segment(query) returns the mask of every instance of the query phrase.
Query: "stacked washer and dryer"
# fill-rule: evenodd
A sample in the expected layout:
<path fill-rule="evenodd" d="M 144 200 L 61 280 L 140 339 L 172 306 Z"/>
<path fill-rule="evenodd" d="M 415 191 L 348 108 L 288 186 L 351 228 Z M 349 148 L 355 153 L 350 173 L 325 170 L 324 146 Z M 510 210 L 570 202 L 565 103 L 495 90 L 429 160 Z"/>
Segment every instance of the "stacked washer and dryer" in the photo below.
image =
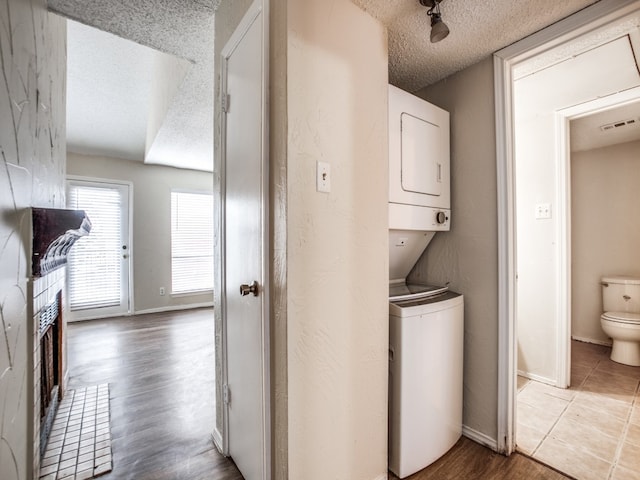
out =
<path fill-rule="evenodd" d="M 462 434 L 463 315 L 463 296 L 443 286 L 409 284 L 406 278 L 437 231 L 449 231 L 451 218 L 450 197 L 449 113 L 393 86 L 389 86 L 389 282 L 390 345 L 389 350 L 389 469 L 401 479 L 429 465 L 452 447 Z"/>

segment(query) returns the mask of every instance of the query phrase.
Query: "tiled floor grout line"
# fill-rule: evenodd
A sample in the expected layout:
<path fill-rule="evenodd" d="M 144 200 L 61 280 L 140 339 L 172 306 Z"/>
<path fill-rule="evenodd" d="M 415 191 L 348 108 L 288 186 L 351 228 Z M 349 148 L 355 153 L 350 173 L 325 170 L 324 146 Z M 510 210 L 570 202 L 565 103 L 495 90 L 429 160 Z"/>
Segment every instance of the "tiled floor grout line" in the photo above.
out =
<path fill-rule="evenodd" d="M 51 443 L 46 449 L 39 479 L 44 480 L 83 480 L 95 477 L 112 470 L 109 394 L 108 383 L 69 391 L 61 403 L 55 419 Z"/>
<path fill-rule="evenodd" d="M 637 402 L 637 396 L 640 390 L 640 381 L 636 381 L 636 388 L 634 392 L 634 397 L 631 404 L 631 407 L 628 413 L 623 430 L 618 440 L 618 442 L 611 467 L 609 472 L 608 479 L 612 479 L 613 474 L 618 463 L 620 458 L 631 423 L 631 418 L 633 414 L 634 408 Z"/>
<path fill-rule="evenodd" d="M 633 449 L 626 451 L 631 433 L 637 438 L 637 429 L 633 421 L 635 409 L 640 409 L 640 379 L 637 375 L 638 371 L 612 369 L 611 362 L 598 354 L 593 356 L 589 355 L 579 364 L 581 372 L 577 378 L 582 377 L 580 383 L 571 386 L 575 393 L 569 398 L 560 395 L 556 396 L 550 391 L 538 391 L 538 395 L 542 394 L 546 396 L 561 399 L 566 401 L 558 415 L 548 418 L 553 422 L 546 430 L 538 430 L 542 436 L 530 453 L 525 450 L 520 452 L 537 459 L 544 444 L 553 440 L 567 443 L 565 447 L 577 452 L 581 451 L 601 461 L 604 470 L 599 478 L 611 480 L 623 478 L 628 478 L 623 472 L 631 468 L 626 459 L 632 455 Z M 575 418 L 567 416 L 570 408 L 578 402 L 578 396 L 581 391 L 590 398 L 594 393 L 625 404 L 628 408 L 624 416 L 616 416 L 620 429 L 618 434 L 610 433 L 600 430 L 600 433 L 615 441 L 610 443 L 611 448 L 615 446 L 611 456 L 597 453 L 590 449 L 584 450 L 580 443 L 571 443 L 551 435 L 561 421 L 576 422 L 583 428 L 592 427 L 591 423 L 583 419 L 578 407 Z M 633 388 L 624 387 L 620 390 L 612 390 L 611 394 L 601 393 L 598 389 L 594 390 L 590 385 L 597 387 L 602 380 L 603 375 L 624 378 L 635 382 L 627 385 Z M 517 392 L 518 396 L 537 384 L 545 386 L 544 382 L 537 382 L 531 379 L 527 379 Z M 536 408 L 535 397 L 530 397 L 539 389 L 535 388 L 522 400 L 523 404 Z M 595 406 L 585 405 L 592 409 L 597 410 Z M 618 399 L 618 393 L 625 398 Z M 619 464 L 624 457 L 625 464 Z M 569 424 L 563 426 L 563 432 Z M 560 432 L 561 437 L 567 435 Z M 592 479 L 592 474 L 586 476 Z"/>
<path fill-rule="evenodd" d="M 569 408 L 575 401 L 576 395 L 574 394 L 567 404 L 563 409 L 558 416 L 531 453 L 527 454 L 533 458 L 534 458 L 538 450 L 549 436 Z M 576 388 L 576 394 L 587 381 L 594 371 L 596 370 L 597 366 L 601 362 L 596 363 L 582 381 Z M 522 390 L 518 391 L 518 395 L 528 387 L 533 382 L 536 380 L 528 379 L 528 382 Z"/>

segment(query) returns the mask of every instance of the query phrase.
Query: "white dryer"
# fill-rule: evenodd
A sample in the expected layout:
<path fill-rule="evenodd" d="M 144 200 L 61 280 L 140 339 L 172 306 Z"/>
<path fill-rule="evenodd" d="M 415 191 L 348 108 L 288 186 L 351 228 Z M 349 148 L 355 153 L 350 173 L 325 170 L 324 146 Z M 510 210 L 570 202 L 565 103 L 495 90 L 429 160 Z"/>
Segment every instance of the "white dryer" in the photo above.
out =
<path fill-rule="evenodd" d="M 432 231 L 444 231 L 449 230 L 451 212 L 450 207 L 450 180 L 449 113 L 446 111 L 396 87 L 389 85 L 389 207 L 390 229 L 404 230 L 409 229 Z"/>

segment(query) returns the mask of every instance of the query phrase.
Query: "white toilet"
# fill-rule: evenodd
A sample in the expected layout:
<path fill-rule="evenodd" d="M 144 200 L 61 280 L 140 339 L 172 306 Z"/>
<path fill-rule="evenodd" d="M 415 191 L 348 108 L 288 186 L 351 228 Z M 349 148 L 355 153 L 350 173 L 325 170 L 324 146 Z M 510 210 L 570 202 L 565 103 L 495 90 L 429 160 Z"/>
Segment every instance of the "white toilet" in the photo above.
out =
<path fill-rule="evenodd" d="M 611 359 L 618 363 L 634 366 L 640 366 L 640 278 L 625 276 L 609 276 L 602 278 L 602 295 L 604 312 L 601 317 L 601 324 L 603 331 L 613 340 Z"/>

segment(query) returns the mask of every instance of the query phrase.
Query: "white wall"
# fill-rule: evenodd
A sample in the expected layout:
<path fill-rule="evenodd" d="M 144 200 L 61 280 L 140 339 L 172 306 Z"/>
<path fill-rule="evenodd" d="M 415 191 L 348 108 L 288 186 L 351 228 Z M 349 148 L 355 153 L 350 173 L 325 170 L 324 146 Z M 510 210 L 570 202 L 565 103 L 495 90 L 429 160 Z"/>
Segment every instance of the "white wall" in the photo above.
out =
<path fill-rule="evenodd" d="M 212 292 L 202 293 L 194 295 L 171 296 L 171 210 L 170 206 L 172 189 L 199 192 L 213 193 L 213 173 L 173 168 L 157 165 L 148 165 L 138 162 L 106 157 L 85 155 L 69 152 L 67 162 L 67 174 L 93 178 L 128 181 L 133 182 L 133 220 L 132 243 L 134 309 L 138 312 L 207 303 L 211 304 L 213 300 Z M 166 293 L 163 297 L 159 295 L 160 287 L 165 287 Z"/>
<path fill-rule="evenodd" d="M 640 216 L 637 211 L 640 204 L 640 142 L 636 141 L 593 150 L 573 153 L 571 157 L 572 237 L 572 337 L 596 343 L 610 343 L 610 338 L 601 330 L 600 319 L 602 308 L 600 279 L 608 275 L 631 275 L 640 276 Z"/>
<path fill-rule="evenodd" d="M 387 53 L 385 28 L 347 0 L 288 0 L 287 85 L 288 148 L 287 157 L 287 250 L 288 450 L 289 478 L 310 480 L 319 479 L 369 480 L 387 478 L 388 265 Z M 321 160 L 331 164 L 331 193 L 316 193 L 316 162 Z"/>
<path fill-rule="evenodd" d="M 462 293 L 465 301 L 464 378 L 464 403 L 463 422 L 467 430 L 495 441 L 497 432 L 498 305 L 497 238 L 495 133 L 493 82 L 493 64 L 490 57 L 479 63 L 418 92 L 417 95 L 451 113 L 451 231 L 437 233 L 410 276 L 413 281 L 439 285 L 449 282 L 452 290 Z"/>
<path fill-rule="evenodd" d="M 556 156 L 556 111 L 635 86 L 640 80 L 628 41 L 623 39 L 589 51 L 514 82 L 517 242 L 517 306 L 518 370 L 533 378 L 555 384 L 559 377 L 558 354 L 558 326 L 567 319 L 560 313 L 557 274 L 562 259 L 558 257 L 559 230 L 565 220 L 557 214 L 561 179 L 557 175 L 560 162 L 564 162 L 563 156 Z M 538 203 L 550 203 L 552 217 L 548 219 L 535 219 L 535 208 Z"/>
<path fill-rule="evenodd" d="M 33 365 L 33 351 L 28 351 L 28 338 L 33 332 L 29 294 L 31 234 L 29 206 L 64 208 L 65 134 L 66 24 L 63 19 L 47 13 L 45 0 L 8 0 L 0 4 L 0 48 L 2 55 L 0 83 L 0 329 L 0 477 L 4 480 L 31 480 L 34 456 L 32 438 L 33 393 L 30 388 Z"/>

